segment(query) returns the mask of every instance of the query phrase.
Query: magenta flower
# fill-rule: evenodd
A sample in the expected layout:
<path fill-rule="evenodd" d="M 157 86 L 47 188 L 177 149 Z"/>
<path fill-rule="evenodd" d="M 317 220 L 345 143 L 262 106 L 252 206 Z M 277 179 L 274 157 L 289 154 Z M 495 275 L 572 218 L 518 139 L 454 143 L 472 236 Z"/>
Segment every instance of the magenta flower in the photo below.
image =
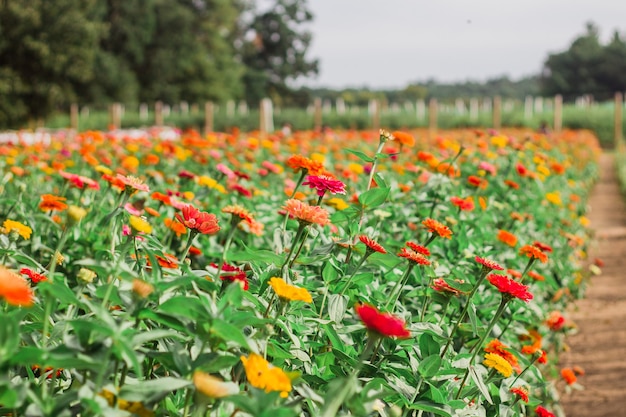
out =
<path fill-rule="evenodd" d="M 346 194 L 345 184 L 341 181 L 327 175 L 318 175 L 320 176 L 308 175 L 306 181 L 301 184 L 306 185 L 317 190 L 318 196 L 322 196 L 328 191 L 332 194 Z"/>

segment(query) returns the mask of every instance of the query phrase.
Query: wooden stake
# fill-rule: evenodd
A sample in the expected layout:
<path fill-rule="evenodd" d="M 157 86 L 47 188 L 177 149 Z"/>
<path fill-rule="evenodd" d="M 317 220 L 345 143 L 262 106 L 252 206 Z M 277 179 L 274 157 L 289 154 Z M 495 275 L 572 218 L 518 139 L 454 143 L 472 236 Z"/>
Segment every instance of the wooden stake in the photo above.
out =
<path fill-rule="evenodd" d="M 158 126 L 163 126 L 163 104 L 160 100 L 155 103 L 155 125 Z"/>
<path fill-rule="evenodd" d="M 429 101 L 428 115 L 429 119 L 429 131 L 431 135 L 435 134 L 438 128 L 437 123 L 438 103 L 436 98 L 431 98 Z"/>
<path fill-rule="evenodd" d="M 555 133 L 560 133 L 562 130 L 562 112 L 563 100 L 562 95 L 556 95 L 554 98 L 554 120 L 553 124 L 554 128 L 553 129 Z"/>
<path fill-rule="evenodd" d="M 205 103 L 205 120 L 204 133 L 207 134 L 214 131 L 214 103 L 211 101 L 209 101 Z"/>
<path fill-rule="evenodd" d="M 493 128 L 497 130 L 501 129 L 501 124 L 502 104 L 502 100 L 500 96 L 495 96 L 493 100 Z"/>
<path fill-rule="evenodd" d="M 79 110 L 78 105 L 75 103 L 70 105 L 70 128 L 75 131 L 78 131 L 79 125 Z"/>

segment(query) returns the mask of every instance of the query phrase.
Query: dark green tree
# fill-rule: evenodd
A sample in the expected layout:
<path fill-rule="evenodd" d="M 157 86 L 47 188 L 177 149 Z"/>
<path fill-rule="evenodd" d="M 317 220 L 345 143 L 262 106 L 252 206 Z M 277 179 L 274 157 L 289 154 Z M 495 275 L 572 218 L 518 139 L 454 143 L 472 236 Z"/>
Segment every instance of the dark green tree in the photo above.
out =
<path fill-rule="evenodd" d="M 145 51 L 145 58 L 139 66 L 137 73 L 140 85 L 140 97 L 142 101 L 160 100 L 172 103 L 182 100 L 200 102 L 206 100 L 222 101 L 240 94 L 242 66 L 237 60 L 234 41 L 239 35 L 239 17 L 242 6 L 239 2 L 226 0 L 155 0 L 156 24 L 153 36 Z"/>
<path fill-rule="evenodd" d="M 242 49 L 242 56 L 246 69 L 244 76 L 245 92 L 245 97 L 251 104 L 255 104 L 265 97 L 270 97 L 276 103 L 280 105 L 290 104 L 290 96 L 295 92 L 291 83 L 301 76 L 313 75 L 318 73 L 318 60 L 307 58 L 307 53 L 312 37 L 310 32 L 303 30 L 302 26 L 313 19 L 311 12 L 307 9 L 305 0 L 276 0 L 269 10 L 255 14 L 247 26 L 247 30 L 245 34 L 245 42 Z"/>
<path fill-rule="evenodd" d="M 77 96 L 75 88 L 76 83 L 83 83 L 93 79 L 93 67 L 101 26 L 92 18 L 96 0 L 12 0 L 0 2 L 0 126 L 15 127 L 23 125 L 25 122 L 43 118 L 56 108 L 75 100 Z"/>
<path fill-rule="evenodd" d="M 599 99 L 604 99 L 613 94 L 609 86 L 605 84 L 601 75 L 605 52 L 600 42 L 598 28 L 592 23 L 588 23 L 584 34 L 576 38 L 567 50 L 559 53 L 550 54 L 545 62 L 542 77 L 542 92 L 547 95 L 562 94 L 565 99 L 569 100 L 584 94 L 590 94 Z"/>

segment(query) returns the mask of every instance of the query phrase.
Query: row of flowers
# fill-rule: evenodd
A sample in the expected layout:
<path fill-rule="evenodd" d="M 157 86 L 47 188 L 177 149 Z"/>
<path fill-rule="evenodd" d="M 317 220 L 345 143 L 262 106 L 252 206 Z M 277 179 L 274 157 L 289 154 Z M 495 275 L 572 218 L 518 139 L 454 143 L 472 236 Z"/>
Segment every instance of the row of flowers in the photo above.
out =
<path fill-rule="evenodd" d="M 558 393 L 578 388 L 582 368 L 557 368 L 564 335 L 574 327 L 563 312 L 568 302 L 582 294 L 588 271 L 584 266 L 590 229 L 585 213 L 587 195 L 596 176 L 597 140 L 588 132 L 567 132 L 551 137 L 527 131 L 454 131 L 430 138 L 425 132 L 381 132 L 296 132 L 291 136 L 230 133 L 206 135 L 188 131 L 177 141 L 91 131 L 36 144 L 18 143 L 0 145 L 1 180 L 0 289 L 0 366 L 7 377 L 0 380 L 0 415 L 286 415 L 501 415 L 551 415 L 559 410 Z"/>

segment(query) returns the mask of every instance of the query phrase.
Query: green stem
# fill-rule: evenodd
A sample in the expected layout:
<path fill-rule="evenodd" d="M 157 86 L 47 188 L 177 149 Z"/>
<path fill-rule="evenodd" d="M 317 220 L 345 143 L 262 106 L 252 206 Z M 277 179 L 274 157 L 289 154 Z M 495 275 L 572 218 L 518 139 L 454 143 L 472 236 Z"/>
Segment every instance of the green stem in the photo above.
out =
<path fill-rule="evenodd" d="M 296 185 L 293 190 L 291 196 L 288 198 L 290 199 L 294 198 L 295 194 L 296 194 L 297 190 L 304 180 L 307 174 L 308 174 L 308 170 L 306 169 L 302 169 L 301 174 Z M 289 213 L 286 213 L 284 217 L 283 222 L 281 229 L 282 238 L 283 242 L 285 241 L 286 233 L 286 228 L 289 217 Z"/>
<path fill-rule="evenodd" d="M 423 322 L 426 310 L 430 304 L 431 300 L 431 298 L 428 294 L 428 289 L 429 289 L 432 282 L 432 276 L 429 280 L 428 284 L 426 287 L 425 292 L 426 300 L 424 301 L 420 315 L 420 322 Z"/>
<path fill-rule="evenodd" d="M 385 309 L 388 309 L 389 306 L 393 304 L 394 306 L 398 299 L 402 291 L 402 289 L 408 280 L 411 273 L 416 264 L 411 262 L 408 266 L 404 274 L 396 283 L 392 290 L 391 295 L 388 301 L 385 306 Z M 397 294 L 396 292 L 397 289 Z"/>
<path fill-rule="evenodd" d="M 534 354 L 533 359 L 525 369 L 518 375 L 516 377 L 512 382 L 509 387 L 509 388 L 513 388 L 518 379 L 522 377 L 534 364 L 541 356 L 541 354 Z"/>
<path fill-rule="evenodd" d="M 301 238 L 303 233 L 304 229 L 307 225 L 306 223 L 300 222 L 295 236 L 290 249 L 286 256 L 285 260 L 280 269 L 282 274 L 289 261 L 289 260 Z"/>
<path fill-rule="evenodd" d="M 447 343 L 442 352 L 440 356 L 443 358 L 445 354 L 451 345 L 453 340 L 454 335 L 458 329 L 458 328 L 465 317 L 471 304 L 472 298 L 475 293 L 487 275 L 490 270 L 482 268 L 483 269 L 474 287 L 468 296 L 467 301 L 458 319 L 450 333 Z"/>
<path fill-rule="evenodd" d="M 228 251 L 233 239 L 237 224 L 238 224 L 241 218 L 231 217 L 230 228 L 227 235 L 223 251 L 218 268 L 217 276 L 216 278 L 216 282 L 219 282 L 223 266 L 226 261 Z"/>
<path fill-rule="evenodd" d="M 295 254 L 292 258 L 288 266 L 291 268 L 300 254 L 302 250 L 310 232 L 310 227 L 306 229 L 306 230 L 303 237 L 302 236 L 300 244 Z"/>
<path fill-rule="evenodd" d="M 350 285 L 354 277 L 358 271 L 361 266 L 363 265 L 366 260 L 373 252 L 367 250 L 363 257 L 361 259 L 348 279 L 343 289 L 340 294 L 341 297 L 345 292 L 346 292 Z"/>
<path fill-rule="evenodd" d="M 486 330 L 478 342 L 472 350 L 472 355 L 469 361 L 468 368 L 465 374 L 455 398 L 455 399 L 459 399 L 462 391 L 469 375 L 470 370 L 472 366 L 473 361 L 477 355 L 481 348 L 484 341 L 490 333 L 492 329 L 499 319 L 505 310 L 508 302 L 510 298 L 503 296 L 500 304 L 497 310 L 489 324 Z"/>
<path fill-rule="evenodd" d="M 193 230 L 189 230 L 189 233 L 187 243 L 181 257 L 179 261 L 179 263 L 183 263 L 186 258 L 195 237 L 198 233 L 197 231 Z"/>

